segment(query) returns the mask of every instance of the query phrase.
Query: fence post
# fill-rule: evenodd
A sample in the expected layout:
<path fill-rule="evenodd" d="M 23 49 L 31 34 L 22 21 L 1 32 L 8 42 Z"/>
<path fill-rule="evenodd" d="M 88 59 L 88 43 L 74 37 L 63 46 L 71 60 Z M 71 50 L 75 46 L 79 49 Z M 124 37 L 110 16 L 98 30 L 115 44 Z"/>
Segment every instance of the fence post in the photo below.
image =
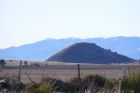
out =
<path fill-rule="evenodd" d="M 21 68 L 22 62 L 21 60 L 18 68 L 18 72 L 17 81 L 18 86 L 17 87 L 16 93 L 20 93 L 19 87 L 21 82 Z"/>
<path fill-rule="evenodd" d="M 20 84 L 21 78 L 21 68 L 22 62 L 21 60 L 19 65 L 18 72 L 18 84 Z"/>
<path fill-rule="evenodd" d="M 80 71 L 80 64 L 77 64 L 78 68 L 78 76 L 79 80 L 81 80 Z"/>
<path fill-rule="evenodd" d="M 80 64 L 77 64 L 78 69 L 78 73 L 79 85 L 80 83 L 79 88 L 79 92 L 82 93 L 82 86 L 80 73 Z"/>
<path fill-rule="evenodd" d="M 120 78 L 119 83 L 118 93 L 121 93 L 121 82 L 122 82 Z"/>

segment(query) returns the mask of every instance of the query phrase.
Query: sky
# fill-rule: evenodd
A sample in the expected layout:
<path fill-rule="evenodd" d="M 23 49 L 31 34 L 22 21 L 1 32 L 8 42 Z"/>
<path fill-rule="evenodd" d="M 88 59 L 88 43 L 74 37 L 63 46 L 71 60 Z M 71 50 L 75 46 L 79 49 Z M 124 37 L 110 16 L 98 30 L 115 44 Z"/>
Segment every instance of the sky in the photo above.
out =
<path fill-rule="evenodd" d="M 0 0 L 0 48 L 6 48 L 12 46 L 17 46 L 42 40 L 48 38 L 57 38 L 55 39 L 73 37 L 81 38 L 102 37 L 107 38 L 105 37 L 126 36 L 140 36 L 140 0 Z"/>

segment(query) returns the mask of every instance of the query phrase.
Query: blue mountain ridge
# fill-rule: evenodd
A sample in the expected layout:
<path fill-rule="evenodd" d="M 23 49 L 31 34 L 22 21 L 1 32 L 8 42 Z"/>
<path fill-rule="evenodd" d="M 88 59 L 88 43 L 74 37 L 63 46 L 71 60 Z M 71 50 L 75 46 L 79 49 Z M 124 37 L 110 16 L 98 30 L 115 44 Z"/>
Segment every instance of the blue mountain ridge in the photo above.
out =
<path fill-rule="evenodd" d="M 35 43 L 22 45 L 18 47 L 12 47 L 4 49 L 0 49 L 0 59 L 8 59 L 25 60 L 32 60 L 41 61 L 45 60 L 61 50 L 71 45 L 72 44 L 82 42 L 96 43 L 98 45 L 106 49 L 109 49 L 113 51 L 113 52 L 117 52 L 124 55 L 134 59 L 140 59 L 140 37 L 114 37 L 110 38 L 90 38 L 84 39 L 74 38 L 56 39 L 48 39 L 36 42 Z"/>

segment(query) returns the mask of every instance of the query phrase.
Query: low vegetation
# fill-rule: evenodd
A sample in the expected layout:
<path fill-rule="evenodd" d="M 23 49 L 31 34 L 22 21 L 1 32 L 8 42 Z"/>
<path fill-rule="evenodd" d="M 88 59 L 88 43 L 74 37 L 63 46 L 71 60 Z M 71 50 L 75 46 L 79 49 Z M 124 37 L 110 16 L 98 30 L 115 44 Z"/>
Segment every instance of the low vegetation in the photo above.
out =
<path fill-rule="evenodd" d="M 122 78 L 118 79 L 108 79 L 103 76 L 97 75 L 90 75 L 81 79 L 77 78 L 78 77 L 73 78 L 69 81 L 67 82 L 63 82 L 63 81 L 50 78 L 44 78 L 40 83 L 36 84 L 33 83 L 31 86 L 30 84 L 26 86 L 27 90 L 26 89 L 27 93 L 53 93 L 53 91 L 59 91 L 67 93 L 140 93 L 140 87 L 139 89 L 140 83 L 140 74 L 132 72 L 127 75 L 128 76 L 123 76 Z"/>
<path fill-rule="evenodd" d="M 38 83 L 30 83 L 26 85 L 25 93 L 53 93 L 53 90 L 54 92 L 57 87 L 55 85 L 55 80 L 54 79 L 46 78 L 47 79 L 42 79 L 42 81 Z"/>
<path fill-rule="evenodd" d="M 140 93 L 140 73 L 132 72 L 130 72 L 128 76 L 123 77 L 121 87 L 121 91 L 122 89 L 123 93 L 128 93 L 133 91 L 135 93 Z"/>
<path fill-rule="evenodd" d="M 26 73 L 27 77 L 31 81 L 25 84 L 17 82 L 18 81 L 16 76 L 14 77 L 11 76 L 7 77 L 0 77 L 0 92 L 6 91 L 8 91 L 3 93 L 10 93 L 8 92 L 16 93 L 20 92 L 25 93 L 53 93 L 57 92 L 72 93 L 140 93 L 140 73 L 134 70 L 133 71 L 129 71 L 129 72 L 124 74 L 123 76 L 118 79 L 109 79 L 104 76 L 98 75 L 89 75 L 81 78 L 76 77 L 72 78 L 68 81 L 64 81 L 57 79 L 55 79 L 53 75 L 53 77 L 48 77 L 45 75 L 43 75 L 41 81 L 39 82 L 32 80 L 32 79 L 28 73 Z M 26 65 L 26 62 L 25 63 Z"/>

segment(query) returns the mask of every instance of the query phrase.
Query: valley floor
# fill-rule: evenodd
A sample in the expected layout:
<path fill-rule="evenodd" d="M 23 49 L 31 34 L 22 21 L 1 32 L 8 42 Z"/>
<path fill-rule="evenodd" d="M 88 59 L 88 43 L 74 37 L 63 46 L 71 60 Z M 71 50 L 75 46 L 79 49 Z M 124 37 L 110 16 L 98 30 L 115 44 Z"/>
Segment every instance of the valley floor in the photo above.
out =
<path fill-rule="evenodd" d="M 67 81 L 73 77 L 77 77 L 78 75 L 77 65 L 73 65 L 75 64 L 71 65 L 51 65 L 35 67 L 22 67 L 21 70 L 21 81 L 25 83 L 30 81 L 29 80 L 28 74 L 31 78 L 31 79 L 37 82 L 41 80 L 44 77 L 52 77 L 57 79 L 61 79 L 62 80 Z M 118 78 L 122 76 L 124 72 L 123 71 L 124 68 L 130 70 L 128 71 L 133 71 L 135 68 L 135 71 L 140 71 L 140 65 L 92 65 L 88 64 L 86 65 L 80 65 L 80 73 L 81 77 L 85 77 L 85 76 L 93 74 L 97 74 L 102 75 L 108 78 Z M 13 77 L 13 78 L 17 76 L 18 74 L 18 67 L 14 66 L 16 67 L 1 67 L 0 70 L 0 77 Z"/>

